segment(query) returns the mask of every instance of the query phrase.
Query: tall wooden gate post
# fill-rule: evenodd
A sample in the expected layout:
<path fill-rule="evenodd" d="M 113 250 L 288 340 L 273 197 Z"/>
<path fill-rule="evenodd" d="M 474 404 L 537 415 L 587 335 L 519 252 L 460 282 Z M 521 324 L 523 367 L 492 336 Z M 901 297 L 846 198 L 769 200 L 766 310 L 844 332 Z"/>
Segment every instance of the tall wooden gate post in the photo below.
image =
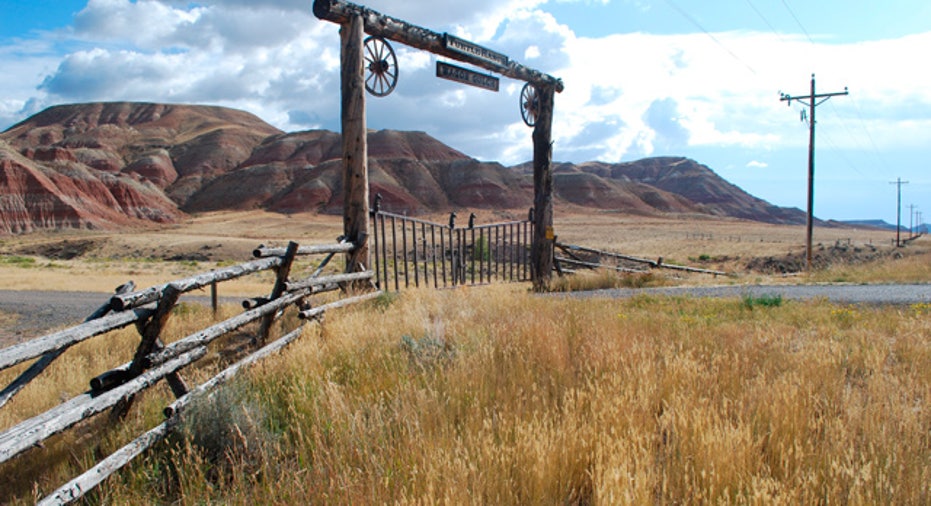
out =
<path fill-rule="evenodd" d="M 349 16 L 349 20 L 342 24 L 340 31 L 341 39 L 341 86 L 342 143 L 344 168 L 343 186 L 344 202 L 344 236 L 356 245 L 356 249 L 347 253 L 346 272 L 358 272 L 369 268 L 369 250 L 367 242 L 367 233 L 369 225 L 369 197 L 365 95 L 363 43 L 364 28 L 362 16 L 357 14 Z"/>
<path fill-rule="evenodd" d="M 552 277 L 555 237 L 553 225 L 553 196 L 552 153 L 552 124 L 555 89 L 551 86 L 538 86 L 539 112 L 533 131 L 534 201 L 534 235 L 531 250 L 531 274 L 534 290 L 539 292 L 546 290 Z"/>

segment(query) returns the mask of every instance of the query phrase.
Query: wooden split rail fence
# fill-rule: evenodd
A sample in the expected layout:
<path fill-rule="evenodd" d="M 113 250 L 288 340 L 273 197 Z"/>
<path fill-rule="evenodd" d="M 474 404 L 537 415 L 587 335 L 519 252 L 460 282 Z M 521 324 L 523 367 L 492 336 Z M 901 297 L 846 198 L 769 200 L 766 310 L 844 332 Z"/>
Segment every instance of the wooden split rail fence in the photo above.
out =
<path fill-rule="evenodd" d="M 560 273 L 573 271 L 572 267 L 591 269 L 605 268 L 628 273 L 646 273 L 650 271 L 639 266 L 645 266 L 651 269 L 665 269 L 696 273 L 727 276 L 727 272 L 664 263 L 662 258 L 655 260 L 562 243 L 557 242 L 555 246 L 562 252 L 564 256 L 555 256 L 555 262 L 556 268 Z"/>
<path fill-rule="evenodd" d="M 381 289 L 398 291 L 402 288 L 429 286 L 437 288 L 465 285 L 486 284 L 495 281 L 530 281 L 531 242 L 533 237 L 533 221 L 517 221 L 480 225 L 474 223 L 474 215 L 470 216 L 466 227 L 456 227 L 454 212 L 446 225 L 382 211 L 376 206 L 372 213 L 374 266 L 376 283 Z"/>
<path fill-rule="evenodd" d="M 0 350 L 0 371 L 31 360 L 36 361 L 0 392 L 0 408 L 4 405 L 70 347 L 80 342 L 135 324 L 141 335 L 140 343 L 131 361 L 93 378 L 89 390 L 45 412 L 23 421 L 0 433 L 0 464 L 42 444 L 46 439 L 108 409 L 113 422 L 124 417 L 137 394 L 165 378 L 177 400 L 165 409 L 166 420 L 107 457 L 92 468 L 44 498 L 39 504 L 64 504 L 77 499 L 169 433 L 179 414 L 196 396 L 209 391 L 231 378 L 244 367 L 281 349 L 300 336 L 305 322 L 318 320 L 326 311 L 377 297 L 381 291 L 353 295 L 313 308 L 309 302 L 309 296 L 372 280 L 374 271 L 321 276 L 324 268 L 334 255 L 355 250 L 354 244 L 341 241 L 337 244 L 322 246 L 300 246 L 292 241 L 287 248 L 259 248 L 254 251 L 255 260 L 138 291 L 129 283 L 119 288 L 109 301 L 78 325 Z M 184 293 L 265 270 L 276 270 L 276 279 L 270 295 L 244 300 L 242 313 L 169 344 L 161 343 L 160 334 L 180 297 Z M 253 339 L 254 352 L 230 366 L 202 385 L 190 389 L 182 376 L 182 370 L 206 355 L 208 344 L 254 321 L 260 325 Z M 310 277 L 294 281 L 289 280 L 293 261 L 297 255 L 327 254 Z M 298 327 L 267 344 L 273 323 L 292 305 L 298 305 L 300 321 Z"/>

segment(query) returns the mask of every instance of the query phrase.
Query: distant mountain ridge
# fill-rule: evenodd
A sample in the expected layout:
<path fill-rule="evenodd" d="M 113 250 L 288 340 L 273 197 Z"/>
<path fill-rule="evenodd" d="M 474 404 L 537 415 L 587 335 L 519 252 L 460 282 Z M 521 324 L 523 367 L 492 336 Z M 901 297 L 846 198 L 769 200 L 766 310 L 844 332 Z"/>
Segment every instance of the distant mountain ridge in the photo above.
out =
<path fill-rule="evenodd" d="M 340 135 L 324 130 L 284 133 L 245 111 L 208 106 L 117 102 L 54 106 L 0 133 L 0 233 L 23 233 L 41 229 L 74 228 L 113 229 L 150 222 L 174 222 L 191 212 L 260 208 L 282 213 L 311 212 L 339 213 L 342 209 L 342 179 Z M 556 204 L 641 214 L 684 213 L 732 217 L 771 223 L 805 223 L 803 211 L 774 206 L 725 181 L 707 167 L 687 158 L 661 157 L 618 164 L 591 162 L 580 164 L 554 163 Z M 498 163 L 477 161 L 422 132 L 370 131 L 369 136 L 370 192 L 382 194 L 385 209 L 417 214 L 463 209 L 528 209 L 532 204 L 532 164 L 506 167 Z"/>

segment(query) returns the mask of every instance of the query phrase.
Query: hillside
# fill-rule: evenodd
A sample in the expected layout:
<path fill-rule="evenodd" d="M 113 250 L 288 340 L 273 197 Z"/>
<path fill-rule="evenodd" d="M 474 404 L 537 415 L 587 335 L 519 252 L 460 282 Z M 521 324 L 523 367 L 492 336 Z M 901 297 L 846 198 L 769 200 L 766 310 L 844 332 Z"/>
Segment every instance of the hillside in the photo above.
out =
<path fill-rule="evenodd" d="M 342 212 L 340 135 L 324 130 L 284 133 L 249 113 L 220 107 L 120 102 L 54 106 L 0 133 L 0 233 L 22 233 L 42 229 L 75 228 L 115 229 L 152 222 L 174 222 L 191 213 L 222 210 L 264 209 L 284 213 L 309 211 L 331 213 Z M 369 133 L 370 180 L 372 193 L 382 193 L 385 209 L 412 214 L 443 212 L 455 209 L 528 209 L 532 204 L 532 171 L 528 163 L 514 167 L 478 161 L 421 132 L 383 131 Z M 557 164 L 554 174 L 557 204 L 641 214 L 673 213 L 706 214 L 777 223 L 804 223 L 802 211 L 776 207 L 752 196 L 717 176 L 711 169 L 687 158 L 653 158 L 621 164 Z"/>

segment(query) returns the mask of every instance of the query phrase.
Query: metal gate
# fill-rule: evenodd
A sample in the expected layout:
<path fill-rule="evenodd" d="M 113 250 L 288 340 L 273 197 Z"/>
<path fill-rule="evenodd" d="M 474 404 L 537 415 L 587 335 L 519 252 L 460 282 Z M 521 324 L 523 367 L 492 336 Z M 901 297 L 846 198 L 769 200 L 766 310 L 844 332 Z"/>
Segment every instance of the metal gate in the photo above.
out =
<path fill-rule="evenodd" d="M 380 289 L 398 291 L 402 288 L 432 286 L 437 288 L 464 285 L 486 284 L 495 281 L 527 281 L 531 279 L 530 254 L 533 231 L 532 221 L 516 221 L 484 225 L 474 225 L 474 214 L 470 216 L 467 227 L 455 227 L 456 214 L 452 213 L 448 224 L 440 224 L 378 210 L 372 213 L 374 259 L 377 284 Z"/>

